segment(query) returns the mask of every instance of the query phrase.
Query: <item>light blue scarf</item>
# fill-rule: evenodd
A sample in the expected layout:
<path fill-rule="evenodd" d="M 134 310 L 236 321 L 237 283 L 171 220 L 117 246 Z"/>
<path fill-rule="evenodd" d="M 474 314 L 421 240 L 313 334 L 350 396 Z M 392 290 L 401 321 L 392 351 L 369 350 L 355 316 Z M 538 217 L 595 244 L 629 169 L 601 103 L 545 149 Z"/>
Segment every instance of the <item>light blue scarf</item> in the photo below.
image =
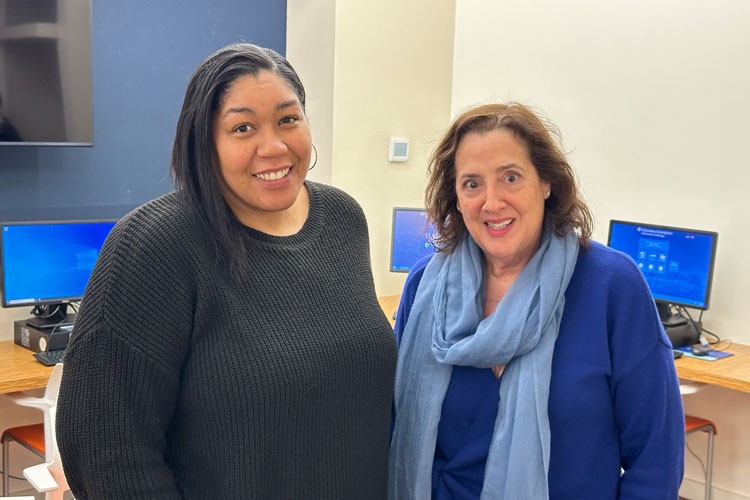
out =
<path fill-rule="evenodd" d="M 394 399 L 396 417 L 389 466 L 389 500 L 429 500 L 431 496 L 432 468 L 442 404 L 452 374 L 452 364 L 485 368 L 505 364 L 497 419 L 487 462 L 481 499 L 532 500 L 548 499 L 548 476 L 550 449 L 550 431 L 547 411 L 553 351 L 564 306 L 564 294 L 574 269 L 579 247 L 578 237 L 572 231 L 564 238 L 545 228 L 539 249 L 521 272 L 494 312 L 483 320 L 484 259 L 481 251 L 470 237 L 466 236 L 452 253 L 437 253 L 425 268 L 400 345 Z"/>

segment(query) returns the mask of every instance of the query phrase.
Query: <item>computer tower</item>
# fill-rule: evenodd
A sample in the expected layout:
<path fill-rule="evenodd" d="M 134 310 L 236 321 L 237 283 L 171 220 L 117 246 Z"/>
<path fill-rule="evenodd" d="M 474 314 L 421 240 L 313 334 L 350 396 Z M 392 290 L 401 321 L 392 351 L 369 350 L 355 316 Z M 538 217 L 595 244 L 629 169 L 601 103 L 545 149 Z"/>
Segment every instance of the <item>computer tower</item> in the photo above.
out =
<path fill-rule="evenodd" d="M 26 320 L 16 320 L 14 323 L 14 343 L 35 352 L 64 349 L 67 345 L 70 334 L 70 329 L 39 329 L 27 324 Z"/>
<path fill-rule="evenodd" d="M 673 325 L 663 324 L 667 336 L 672 344 L 673 348 L 687 346 L 700 343 L 700 337 L 702 330 L 702 325 L 700 321 L 686 321 L 685 323 Z"/>

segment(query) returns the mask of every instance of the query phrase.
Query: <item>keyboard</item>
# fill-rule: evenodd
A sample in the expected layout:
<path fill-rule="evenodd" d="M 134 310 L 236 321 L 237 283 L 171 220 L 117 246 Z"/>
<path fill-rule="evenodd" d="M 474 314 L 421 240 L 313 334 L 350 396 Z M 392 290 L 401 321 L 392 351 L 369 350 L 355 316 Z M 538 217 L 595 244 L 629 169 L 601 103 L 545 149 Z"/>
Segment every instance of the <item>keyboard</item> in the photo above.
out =
<path fill-rule="evenodd" d="M 39 352 L 33 354 L 37 361 L 46 366 L 53 366 L 59 363 L 62 363 L 64 354 L 65 354 L 65 349 L 60 349 L 62 350 L 58 350 Z"/>

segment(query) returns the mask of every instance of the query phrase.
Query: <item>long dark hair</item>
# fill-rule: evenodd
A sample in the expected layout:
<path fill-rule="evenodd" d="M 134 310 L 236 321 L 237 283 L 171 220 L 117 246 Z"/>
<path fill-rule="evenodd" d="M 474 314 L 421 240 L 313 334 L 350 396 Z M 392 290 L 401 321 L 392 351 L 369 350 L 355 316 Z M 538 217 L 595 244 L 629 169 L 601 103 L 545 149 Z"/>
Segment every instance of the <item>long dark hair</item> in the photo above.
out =
<path fill-rule="evenodd" d="M 551 196 L 545 201 L 544 222 L 552 227 L 558 235 L 564 235 L 570 231 L 576 231 L 583 246 L 588 247 L 593 229 L 593 217 L 581 194 L 573 171 L 560 145 L 561 141 L 559 131 L 527 106 L 517 103 L 480 105 L 467 110 L 458 116 L 443 136 L 430 158 L 425 199 L 427 212 L 437 227 L 436 246 L 443 251 L 451 252 L 459 242 L 467 230 L 457 208 L 455 155 L 461 141 L 469 133 L 485 133 L 498 129 L 508 129 L 526 147 L 529 157 L 541 180 L 550 184 Z"/>
<path fill-rule="evenodd" d="M 233 277 L 240 279 L 246 268 L 248 251 L 245 231 L 225 201 L 218 181 L 215 166 L 218 160 L 213 137 L 213 119 L 220 109 L 227 90 L 235 80 L 246 75 L 256 76 L 262 71 L 270 71 L 280 76 L 296 94 L 304 112 L 305 108 L 305 90 L 296 72 L 285 58 L 273 50 L 246 43 L 237 43 L 226 46 L 207 57 L 194 72 L 188 84 L 178 121 L 172 151 L 171 170 L 175 186 L 213 240 L 219 265 L 227 265 Z"/>

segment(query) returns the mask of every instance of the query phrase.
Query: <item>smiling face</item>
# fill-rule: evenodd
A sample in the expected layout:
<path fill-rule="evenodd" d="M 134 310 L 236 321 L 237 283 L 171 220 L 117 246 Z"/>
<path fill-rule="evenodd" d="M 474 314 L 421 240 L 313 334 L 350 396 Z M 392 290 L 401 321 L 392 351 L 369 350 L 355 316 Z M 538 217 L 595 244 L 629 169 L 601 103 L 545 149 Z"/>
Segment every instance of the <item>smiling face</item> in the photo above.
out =
<path fill-rule="evenodd" d="M 496 129 L 485 133 L 471 132 L 462 138 L 455 155 L 456 189 L 458 204 L 467 230 L 484 253 L 488 268 L 500 271 L 519 272 L 532 257 L 540 245 L 543 221 L 545 196 L 551 186 L 540 179 L 534 166 L 530 161 L 526 147 L 508 129 Z"/>
<path fill-rule="evenodd" d="M 213 135 L 218 161 L 216 172 L 223 196 L 233 213 L 243 224 L 271 234 L 288 233 L 282 227 L 302 226 L 307 215 L 307 195 L 300 195 L 310 162 L 311 150 L 311 135 L 303 108 L 296 94 L 281 77 L 271 71 L 261 71 L 257 76 L 247 75 L 238 78 L 227 88 L 213 121 Z"/>

